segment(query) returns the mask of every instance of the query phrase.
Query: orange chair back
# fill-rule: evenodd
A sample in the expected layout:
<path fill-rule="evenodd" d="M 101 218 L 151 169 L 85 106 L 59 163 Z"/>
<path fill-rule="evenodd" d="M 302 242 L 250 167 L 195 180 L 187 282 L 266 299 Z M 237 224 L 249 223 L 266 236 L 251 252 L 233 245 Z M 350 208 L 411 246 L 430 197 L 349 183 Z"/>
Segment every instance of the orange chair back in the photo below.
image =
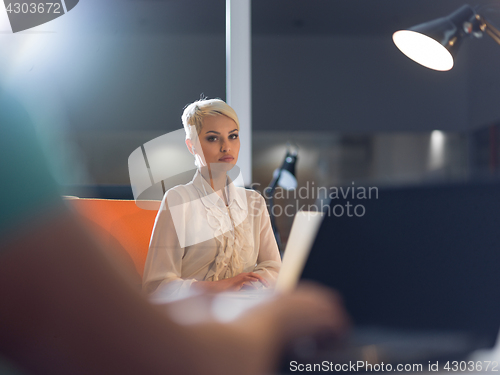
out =
<path fill-rule="evenodd" d="M 84 224 L 90 231 L 93 236 L 105 251 L 109 255 L 129 272 L 134 278 L 135 283 L 141 283 L 151 235 L 157 211 L 139 208 L 133 200 L 82 199 L 81 199 L 70 199 L 65 202 L 83 219 Z"/>

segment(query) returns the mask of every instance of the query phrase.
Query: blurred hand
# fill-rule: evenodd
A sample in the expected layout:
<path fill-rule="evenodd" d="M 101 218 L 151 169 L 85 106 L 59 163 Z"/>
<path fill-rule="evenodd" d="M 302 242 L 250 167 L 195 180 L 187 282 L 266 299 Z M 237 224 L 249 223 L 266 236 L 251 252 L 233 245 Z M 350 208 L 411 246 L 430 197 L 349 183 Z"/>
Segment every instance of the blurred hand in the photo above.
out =
<path fill-rule="evenodd" d="M 344 307 L 340 294 L 333 290 L 316 284 L 308 283 L 304 283 L 299 286 L 295 292 L 281 296 L 271 303 L 272 308 L 277 316 L 279 326 L 285 342 L 304 336 L 313 336 L 326 333 L 339 338 L 345 335 L 348 331 L 351 324 L 349 316 Z"/>

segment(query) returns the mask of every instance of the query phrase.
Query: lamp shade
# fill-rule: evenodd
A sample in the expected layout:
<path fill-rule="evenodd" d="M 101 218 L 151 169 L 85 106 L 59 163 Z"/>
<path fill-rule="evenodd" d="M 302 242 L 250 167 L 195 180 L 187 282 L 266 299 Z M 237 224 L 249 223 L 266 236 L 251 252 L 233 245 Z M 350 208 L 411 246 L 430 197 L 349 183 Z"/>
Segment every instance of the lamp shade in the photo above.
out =
<path fill-rule="evenodd" d="M 440 18 L 403 30 L 398 31 L 393 34 L 393 40 L 396 45 L 406 56 L 420 64 L 431 69 L 442 71 L 450 70 L 454 64 L 454 59 L 461 44 L 464 38 L 469 35 L 464 28 L 465 22 L 473 22 L 476 13 L 469 5 L 465 5 L 460 8 L 448 16 Z"/>

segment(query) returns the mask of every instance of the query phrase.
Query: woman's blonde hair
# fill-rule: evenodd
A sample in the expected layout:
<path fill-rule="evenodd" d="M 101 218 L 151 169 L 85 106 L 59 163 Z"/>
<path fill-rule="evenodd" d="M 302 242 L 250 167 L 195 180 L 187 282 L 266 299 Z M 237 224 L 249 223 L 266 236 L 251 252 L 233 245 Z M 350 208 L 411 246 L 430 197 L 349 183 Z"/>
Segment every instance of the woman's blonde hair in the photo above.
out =
<path fill-rule="evenodd" d="M 232 107 L 231 107 L 221 99 L 201 99 L 186 106 L 181 118 L 186 134 L 186 139 L 192 139 L 200 134 L 204 117 L 206 116 L 223 115 L 228 117 L 236 123 L 238 131 L 239 129 L 239 121 L 236 113 Z M 194 130 L 196 130 L 196 134 L 194 134 Z"/>

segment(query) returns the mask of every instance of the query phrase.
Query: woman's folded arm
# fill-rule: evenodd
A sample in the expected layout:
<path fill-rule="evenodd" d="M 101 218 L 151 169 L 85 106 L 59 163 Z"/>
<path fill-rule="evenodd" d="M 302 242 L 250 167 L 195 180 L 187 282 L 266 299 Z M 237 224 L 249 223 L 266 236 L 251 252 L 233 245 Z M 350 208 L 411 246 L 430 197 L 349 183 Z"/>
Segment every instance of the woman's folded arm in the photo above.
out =
<path fill-rule="evenodd" d="M 182 266 L 182 261 L 185 249 L 180 244 L 175 228 L 170 210 L 167 201 L 167 195 L 169 195 L 168 202 L 172 202 L 172 195 L 178 195 L 173 191 L 169 191 L 163 200 L 159 211 L 155 221 L 144 270 L 143 281 L 143 291 L 152 296 L 159 293 L 163 295 L 174 295 L 189 289 L 194 279 L 185 280 L 181 278 Z"/>

